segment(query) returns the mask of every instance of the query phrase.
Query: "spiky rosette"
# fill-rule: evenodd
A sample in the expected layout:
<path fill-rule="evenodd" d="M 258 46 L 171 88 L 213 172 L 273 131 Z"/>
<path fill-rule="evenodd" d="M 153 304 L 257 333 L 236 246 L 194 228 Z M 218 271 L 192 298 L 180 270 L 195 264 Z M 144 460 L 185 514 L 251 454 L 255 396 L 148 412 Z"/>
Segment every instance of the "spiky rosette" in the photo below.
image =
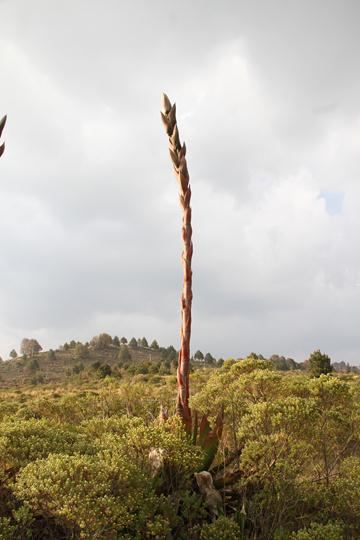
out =
<path fill-rule="evenodd" d="M 186 148 L 185 143 L 181 144 L 176 117 L 176 103 L 172 105 L 166 94 L 162 95 L 162 107 L 161 116 L 167 135 L 168 135 L 170 156 L 179 186 L 179 197 L 182 210 L 182 232 L 183 248 L 182 259 L 184 280 L 181 301 L 181 342 L 178 361 L 177 378 L 178 391 L 177 404 L 177 412 L 182 417 L 185 424 L 189 431 L 191 430 L 191 412 L 189 406 L 189 374 L 190 352 L 191 322 L 192 288 L 192 274 L 191 263 L 193 251 L 190 201 L 191 197 L 190 181 L 186 159 Z"/>

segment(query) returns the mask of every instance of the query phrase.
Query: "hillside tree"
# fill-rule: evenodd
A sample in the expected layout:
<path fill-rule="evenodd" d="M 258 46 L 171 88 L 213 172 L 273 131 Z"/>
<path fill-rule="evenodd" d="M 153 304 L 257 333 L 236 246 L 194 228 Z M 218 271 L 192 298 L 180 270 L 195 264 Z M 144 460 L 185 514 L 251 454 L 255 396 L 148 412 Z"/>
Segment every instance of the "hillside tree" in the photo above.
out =
<path fill-rule="evenodd" d="M 90 354 L 87 346 L 81 343 L 77 343 L 75 347 L 75 351 L 74 352 L 75 358 L 79 359 L 83 359 L 88 358 Z"/>
<path fill-rule="evenodd" d="M 151 348 L 155 350 L 158 350 L 159 348 L 158 342 L 154 339 L 151 344 L 150 347 Z"/>
<path fill-rule="evenodd" d="M 319 350 L 315 350 L 310 356 L 308 360 L 307 366 L 310 373 L 313 377 L 320 377 L 321 374 L 327 374 L 332 372 L 333 370 L 331 365 L 331 361 L 330 357 L 326 354 L 323 353 Z"/>
<path fill-rule="evenodd" d="M 105 349 L 111 345 L 113 341 L 111 336 L 106 333 L 102 333 L 97 336 L 94 336 L 90 342 L 90 344 L 94 349 L 99 350 Z"/>
<path fill-rule="evenodd" d="M 207 352 L 204 359 L 205 363 L 205 364 L 210 365 L 214 365 L 216 362 L 215 358 L 208 352 L 208 354 Z"/>
<path fill-rule="evenodd" d="M 25 354 L 31 357 L 35 354 L 38 354 L 41 350 L 42 352 L 42 347 L 36 339 L 32 338 L 25 338 L 21 341 L 20 350 L 20 354 Z"/>

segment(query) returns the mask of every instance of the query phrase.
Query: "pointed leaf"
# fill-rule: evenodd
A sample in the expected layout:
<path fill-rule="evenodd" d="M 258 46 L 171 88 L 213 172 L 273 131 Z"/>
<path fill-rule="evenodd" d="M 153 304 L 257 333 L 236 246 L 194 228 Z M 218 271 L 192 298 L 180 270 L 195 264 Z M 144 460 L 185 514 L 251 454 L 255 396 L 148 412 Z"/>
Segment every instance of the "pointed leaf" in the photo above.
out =
<path fill-rule="evenodd" d="M 1 119 L 0 124 L 0 137 L 1 135 L 3 130 L 6 123 L 7 117 L 6 115 Z"/>
<path fill-rule="evenodd" d="M 162 111 L 165 111 L 163 112 L 168 113 L 170 110 L 172 106 L 170 101 L 168 97 L 164 92 L 162 95 L 162 101 L 161 99 L 162 107 Z"/>
<path fill-rule="evenodd" d="M 197 444 L 198 428 L 198 414 L 196 410 L 194 413 L 193 422 L 193 427 L 192 442 L 195 446 Z"/>

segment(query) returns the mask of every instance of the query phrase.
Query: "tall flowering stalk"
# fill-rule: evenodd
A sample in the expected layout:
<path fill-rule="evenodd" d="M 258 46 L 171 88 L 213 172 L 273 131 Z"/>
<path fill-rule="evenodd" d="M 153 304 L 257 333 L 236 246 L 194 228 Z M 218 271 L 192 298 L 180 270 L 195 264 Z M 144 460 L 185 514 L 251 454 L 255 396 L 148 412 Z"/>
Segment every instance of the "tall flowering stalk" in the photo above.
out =
<path fill-rule="evenodd" d="M 176 117 L 176 104 L 172 104 L 167 96 L 163 93 L 161 116 L 168 136 L 170 156 L 179 187 L 179 197 L 182 210 L 182 230 L 183 250 L 182 254 L 183 276 L 183 289 L 181 299 L 181 342 L 178 360 L 177 377 L 177 386 L 178 390 L 177 401 L 177 412 L 184 422 L 188 430 L 191 431 L 191 412 L 189 406 L 189 384 L 191 321 L 192 291 L 192 273 L 191 264 L 193 252 L 190 202 L 191 198 L 190 180 L 186 160 L 186 147 L 184 142 L 181 146 Z"/>
<path fill-rule="evenodd" d="M 6 123 L 6 121 L 7 117 L 5 116 L 1 119 L 0 124 L 0 138 L 2 134 L 2 132 Z M 5 149 L 5 143 L 4 143 L 0 145 L 0 158 L 3 153 Z"/>

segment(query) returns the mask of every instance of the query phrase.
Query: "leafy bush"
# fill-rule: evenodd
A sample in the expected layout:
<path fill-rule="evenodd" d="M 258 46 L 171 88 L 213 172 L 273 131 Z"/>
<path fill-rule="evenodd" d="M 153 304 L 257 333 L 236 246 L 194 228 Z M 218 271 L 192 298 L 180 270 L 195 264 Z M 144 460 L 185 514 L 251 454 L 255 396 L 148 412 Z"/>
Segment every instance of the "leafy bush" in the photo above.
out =
<path fill-rule="evenodd" d="M 30 462 L 47 457 L 51 453 L 57 452 L 65 454 L 71 454 L 79 452 L 93 453 L 94 450 L 89 438 L 72 427 L 57 424 L 53 422 L 44 419 L 40 420 L 23 420 L 3 421 L 0 426 L 0 471 L 4 474 L 8 473 L 13 474 Z"/>
<path fill-rule="evenodd" d="M 42 538 L 72 540 L 92 538 L 207 540 L 213 538 L 222 538 L 290 540 L 360 538 L 360 383 L 358 375 L 322 375 L 311 379 L 306 372 L 288 371 L 283 373 L 272 369 L 272 362 L 254 357 L 243 360 L 226 361 L 221 369 L 196 369 L 191 376 L 193 424 L 198 410 L 198 439 L 209 437 L 217 415 L 224 409 L 225 421 L 221 443 L 215 446 L 216 455 L 209 470 L 216 489 L 223 489 L 222 508 L 225 514 L 213 521 L 217 514 L 207 499 L 206 493 L 198 489 L 193 473 L 202 471 L 206 450 L 194 444 L 177 417 L 172 416 L 176 391 L 176 376 L 154 377 L 161 363 L 135 363 L 149 368 L 150 375 L 137 374 L 130 378 L 127 371 L 122 379 L 78 377 L 68 381 L 68 387 L 56 388 L 41 386 L 4 391 L 0 403 L 0 540 L 38 539 Z M 169 411 L 169 419 L 158 420 L 160 404 Z M 164 366 L 171 350 L 162 349 Z M 209 415 L 209 424 L 201 417 L 203 413 Z M 114 349 L 113 362 L 118 351 Z"/>
<path fill-rule="evenodd" d="M 308 360 L 307 364 L 310 374 L 314 377 L 318 377 L 322 374 L 327 374 L 332 372 L 331 360 L 329 356 L 323 353 L 319 350 L 315 350 L 310 356 Z"/>
<path fill-rule="evenodd" d="M 69 456 L 52 454 L 46 460 L 39 460 L 26 466 L 18 476 L 15 488 L 16 495 L 27 503 L 33 511 L 45 515 L 52 515 L 67 528 L 69 533 L 84 539 L 123 538 L 146 537 L 148 519 L 153 517 L 154 511 L 157 507 L 157 502 L 152 490 L 150 480 L 127 457 L 118 455 L 111 463 L 97 457 L 80 455 Z M 166 532 L 166 520 L 162 532 Z"/>
<path fill-rule="evenodd" d="M 360 475 L 360 457 L 351 456 L 351 457 L 346 458 L 340 466 L 340 473 L 334 484 L 334 489 L 336 497 L 336 505 L 339 517 L 340 517 L 347 522 L 352 524 L 352 530 L 360 536 Z"/>
<path fill-rule="evenodd" d="M 127 422 L 121 421 L 116 425 L 112 422 L 112 433 L 107 432 L 99 437 L 98 443 L 101 448 L 101 453 L 112 459 L 112 456 L 125 455 L 131 455 L 131 460 L 144 470 L 151 474 L 151 464 L 149 460 L 149 454 L 152 449 L 160 449 L 163 461 L 166 466 L 162 480 L 166 481 L 171 480 L 172 487 L 186 486 L 192 483 L 194 471 L 198 470 L 202 460 L 202 453 L 199 447 L 192 444 L 179 418 L 173 416 L 169 421 L 159 425 L 156 421 L 147 426 L 141 418 Z"/>
<path fill-rule="evenodd" d="M 305 528 L 291 535 L 291 540 L 344 540 L 343 530 L 343 526 L 339 523 L 330 523 L 325 524 L 313 523 L 307 528 Z"/>
<path fill-rule="evenodd" d="M 32 532 L 31 528 L 34 520 L 33 514 L 27 506 L 23 505 L 11 511 L 11 517 L 0 517 L 0 540 L 6 540 L 19 539 L 24 540 L 32 538 Z"/>
<path fill-rule="evenodd" d="M 103 364 L 98 368 L 98 372 L 100 376 L 100 377 L 104 378 L 111 375 L 112 373 L 112 369 L 110 365 L 108 364 Z"/>
<path fill-rule="evenodd" d="M 210 524 L 206 524 L 202 527 L 200 536 L 200 540 L 241 540 L 242 536 L 240 527 L 234 520 L 221 516 L 214 522 Z"/>

